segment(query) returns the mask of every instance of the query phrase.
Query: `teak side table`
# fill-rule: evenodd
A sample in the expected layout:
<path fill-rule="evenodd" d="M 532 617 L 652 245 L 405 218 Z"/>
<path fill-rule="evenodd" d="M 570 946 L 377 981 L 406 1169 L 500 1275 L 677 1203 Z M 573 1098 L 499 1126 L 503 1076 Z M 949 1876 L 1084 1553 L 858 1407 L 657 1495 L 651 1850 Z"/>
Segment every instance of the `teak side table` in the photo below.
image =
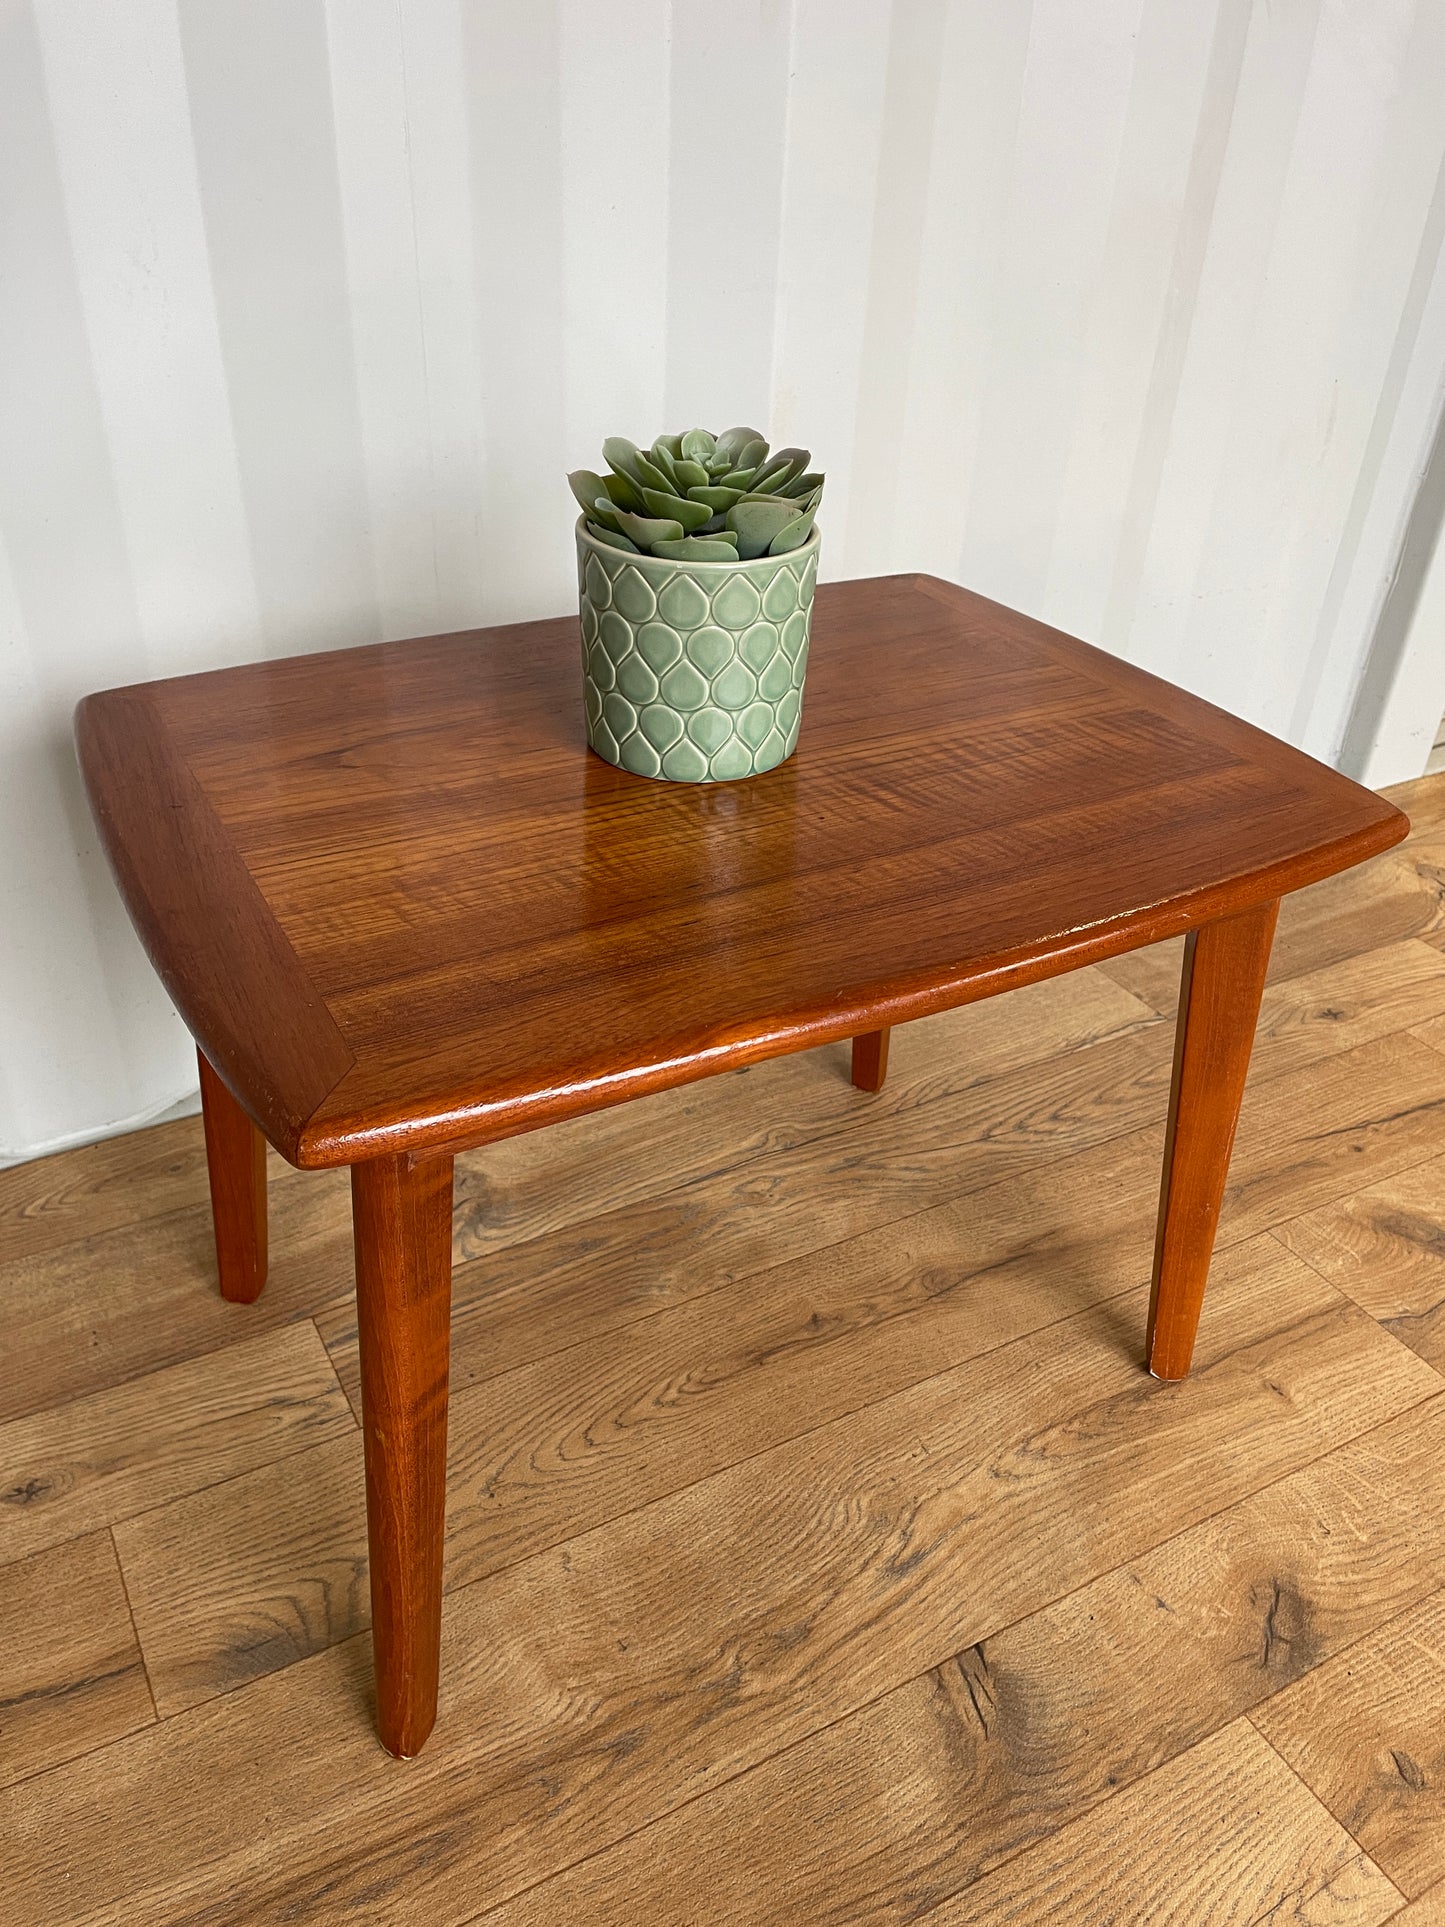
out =
<path fill-rule="evenodd" d="M 227 1298 L 254 1300 L 266 1277 L 265 1139 L 297 1167 L 351 1166 L 379 1734 L 393 1754 L 417 1753 L 435 1721 L 440 1631 L 449 1339 L 452 1166 L 456 1151 L 771 1056 L 853 1036 L 853 1081 L 880 1088 L 890 1026 L 1187 932 L 1148 1332 L 1149 1369 L 1172 1379 L 1188 1370 L 1280 895 L 1355 864 L 1405 836 L 1406 817 L 1378 797 L 1235 718 L 1087 645 L 942 581 L 914 575 L 819 588 L 801 747 L 783 767 L 738 785 L 656 784 L 585 752 L 576 621 L 565 619 L 298 657 L 93 694 L 76 716 L 81 763 L 102 837 L 135 926 L 198 1045 L 219 1274 Z"/>

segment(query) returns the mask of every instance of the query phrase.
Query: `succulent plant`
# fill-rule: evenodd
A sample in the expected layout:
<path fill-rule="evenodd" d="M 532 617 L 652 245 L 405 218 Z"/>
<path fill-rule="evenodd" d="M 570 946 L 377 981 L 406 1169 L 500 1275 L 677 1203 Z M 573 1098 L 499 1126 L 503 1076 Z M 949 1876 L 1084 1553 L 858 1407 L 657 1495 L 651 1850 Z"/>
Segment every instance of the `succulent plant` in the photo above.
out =
<path fill-rule="evenodd" d="M 824 475 L 808 471 L 810 451 L 789 446 L 770 455 L 767 440 L 750 427 L 738 426 L 717 437 L 702 428 L 660 437 L 645 451 L 623 437 L 608 438 L 603 447 L 607 475 L 580 468 L 567 477 L 594 538 L 616 548 L 680 560 L 705 561 L 747 560 L 800 548 L 811 534 L 823 487 Z"/>

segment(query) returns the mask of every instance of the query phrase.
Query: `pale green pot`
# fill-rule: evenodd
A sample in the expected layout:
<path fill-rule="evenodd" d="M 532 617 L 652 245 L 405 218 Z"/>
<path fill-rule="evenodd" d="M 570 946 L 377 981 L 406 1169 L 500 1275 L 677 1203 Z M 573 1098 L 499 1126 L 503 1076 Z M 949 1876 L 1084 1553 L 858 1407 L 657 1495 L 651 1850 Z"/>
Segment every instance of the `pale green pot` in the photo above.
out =
<path fill-rule="evenodd" d="M 736 780 L 771 769 L 791 756 L 799 737 L 820 532 L 816 529 L 796 552 L 735 562 L 685 562 L 622 551 L 594 539 L 580 517 L 576 529 L 586 718 L 589 746 L 605 760 L 641 776 L 688 782 Z"/>

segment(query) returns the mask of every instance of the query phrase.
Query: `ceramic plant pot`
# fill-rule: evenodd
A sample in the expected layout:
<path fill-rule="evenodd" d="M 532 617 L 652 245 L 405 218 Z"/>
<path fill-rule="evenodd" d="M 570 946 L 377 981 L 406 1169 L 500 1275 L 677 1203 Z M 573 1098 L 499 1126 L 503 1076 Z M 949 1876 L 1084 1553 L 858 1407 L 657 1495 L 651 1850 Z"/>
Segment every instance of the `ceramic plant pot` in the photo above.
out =
<path fill-rule="evenodd" d="M 805 544 L 788 554 L 731 562 L 681 561 L 619 550 L 592 537 L 579 517 L 576 532 L 587 733 L 590 747 L 607 761 L 641 776 L 688 782 L 731 781 L 770 770 L 791 755 L 799 737 L 819 539 L 816 527 Z"/>

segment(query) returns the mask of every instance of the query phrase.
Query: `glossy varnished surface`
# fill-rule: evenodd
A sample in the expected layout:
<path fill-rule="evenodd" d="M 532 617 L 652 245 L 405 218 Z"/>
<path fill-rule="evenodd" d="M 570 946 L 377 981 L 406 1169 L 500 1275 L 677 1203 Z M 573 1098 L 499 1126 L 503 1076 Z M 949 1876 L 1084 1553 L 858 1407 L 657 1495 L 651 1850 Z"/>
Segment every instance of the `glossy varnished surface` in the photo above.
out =
<path fill-rule="evenodd" d="M 788 765 L 740 786 L 657 785 L 614 769 L 584 751 L 575 620 L 571 618 L 266 663 L 90 697 L 77 720 L 85 776 L 124 895 L 164 980 L 209 1058 L 285 1155 L 304 1166 L 491 1139 L 712 1071 L 927 1013 L 1195 926 L 1343 869 L 1402 837 L 1406 820 L 1387 803 L 1242 723 L 1060 633 L 933 578 L 891 577 L 819 589 L 801 747 Z"/>
<path fill-rule="evenodd" d="M 0 1491 L 0 1920 L 38 1927 L 124 1923 L 586 1927 L 939 1919 L 1098 1927 L 1101 1891 L 1123 1922 L 1440 1926 L 1445 1860 L 1437 1765 L 1445 1699 L 1445 775 L 1402 796 L 1418 828 L 1400 851 L 1284 900 L 1194 1371 L 1169 1387 L 1139 1372 L 1180 946 L 1140 952 L 899 1030 L 881 1093 L 854 1090 L 841 1044 L 619 1106 L 458 1159 L 442 1710 L 420 1759 L 401 1769 L 374 1743 L 350 1188 L 343 1175 L 271 1168 L 275 1273 L 254 1306 L 226 1305 L 212 1288 L 202 1129 L 192 1117 L 0 1173 Z"/>

